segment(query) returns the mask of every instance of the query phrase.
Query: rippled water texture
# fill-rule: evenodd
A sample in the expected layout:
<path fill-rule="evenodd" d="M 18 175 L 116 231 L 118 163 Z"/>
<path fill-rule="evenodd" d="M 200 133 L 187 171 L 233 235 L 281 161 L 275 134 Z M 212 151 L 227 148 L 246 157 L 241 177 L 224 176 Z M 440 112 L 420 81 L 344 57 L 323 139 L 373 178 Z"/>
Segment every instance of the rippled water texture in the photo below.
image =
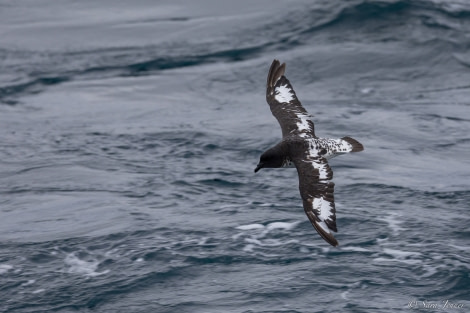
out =
<path fill-rule="evenodd" d="M 412 309 L 429 312 L 429 306 L 441 306 L 433 311 L 468 312 L 470 283 L 470 152 L 470 5 L 465 1 L 442 0 L 412 1 L 317 1 L 297 0 L 281 3 L 266 1 L 128 1 L 29 1 L 0 1 L 0 304 L 0 312 L 400 312 Z M 329 161 L 334 173 L 339 248 L 332 248 L 318 236 L 303 212 L 295 169 L 266 169 L 253 174 L 260 154 L 280 139 L 281 132 L 265 101 L 265 78 L 273 58 L 287 63 L 287 74 L 305 108 L 313 115 L 317 135 L 327 137 L 353 136 L 365 145 L 365 152 L 339 157 Z M 447 300 L 460 307 L 442 307 Z"/>

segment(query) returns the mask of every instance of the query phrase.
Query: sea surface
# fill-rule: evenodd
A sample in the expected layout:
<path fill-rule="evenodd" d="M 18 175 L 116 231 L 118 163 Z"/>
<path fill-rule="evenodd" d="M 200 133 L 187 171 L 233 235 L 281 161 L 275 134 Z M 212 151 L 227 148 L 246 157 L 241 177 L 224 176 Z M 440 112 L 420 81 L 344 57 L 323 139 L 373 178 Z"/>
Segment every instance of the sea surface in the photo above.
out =
<path fill-rule="evenodd" d="M 470 1 L 459 0 L 328 0 L 152 1 L 0 0 L 0 312 L 173 312 L 177 313 L 338 312 L 470 312 Z M 296 169 L 266 169 L 253 173 L 261 153 L 279 141 L 282 133 L 265 100 L 265 79 L 273 58 L 287 63 L 286 75 L 313 119 L 318 136 L 336 138 L 348 135 L 362 142 L 366 150 L 330 160 L 334 175 L 339 247 L 334 249 L 320 238 L 303 212 Z"/>

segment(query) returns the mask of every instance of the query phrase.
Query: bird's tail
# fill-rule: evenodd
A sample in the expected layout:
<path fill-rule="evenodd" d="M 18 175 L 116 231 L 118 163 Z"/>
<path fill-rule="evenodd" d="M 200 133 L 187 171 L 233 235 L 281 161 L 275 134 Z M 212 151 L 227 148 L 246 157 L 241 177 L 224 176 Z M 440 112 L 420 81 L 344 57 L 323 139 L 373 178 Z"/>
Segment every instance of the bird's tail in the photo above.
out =
<path fill-rule="evenodd" d="M 343 140 L 349 144 L 350 148 L 350 150 L 346 152 L 359 152 L 364 150 L 364 148 L 362 144 L 356 140 L 350 137 L 346 136 L 347 137 L 342 137 L 341 140 Z"/>
<path fill-rule="evenodd" d="M 353 152 L 359 152 L 364 150 L 363 145 L 356 140 L 350 137 L 345 137 L 338 139 L 328 139 L 326 144 L 334 148 L 326 150 L 326 152 L 323 156 L 328 159 L 341 155 Z"/>

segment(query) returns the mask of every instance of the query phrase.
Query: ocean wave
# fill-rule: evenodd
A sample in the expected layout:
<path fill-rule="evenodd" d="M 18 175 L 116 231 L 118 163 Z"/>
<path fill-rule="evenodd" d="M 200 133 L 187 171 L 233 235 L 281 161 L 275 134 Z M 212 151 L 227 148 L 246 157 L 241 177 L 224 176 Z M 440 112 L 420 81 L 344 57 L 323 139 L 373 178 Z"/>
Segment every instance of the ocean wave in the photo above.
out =
<path fill-rule="evenodd" d="M 339 23 L 347 23 L 354 20 L 361 21 L 361 23 L 367 23 L 368 18 L 374 20 L 378 18 L 383 19 L 391 16 L 396 17 L 397 13 L 403 16 L 409 15 L 409 17 L 415 16 L 428 17 L 430 18 L 432 13 L 439 13 L 455 19 L 465 18 L 470 15 L 470 6 L 461 2 L 453 1 L 412 0 L 397 0 L 393 1 L 373 0 L 361 0 L 342 4 L 342 5 L 332 10 L 330 18 L 322 23 L 309 30 L 313 30 Z M 439 25 L 432 23 L 428 20 L 430 26 Z"/>
<path fill-rule="evenodd" d="M 19 96 L 41 92 L 51 86 L 66 83 L 72 80 L 80 79 L 153 75 L 163 71 L 199 66 L 214 63 L 230 63 L 260 58 L 267 54 L 277 54 L 326 39 L 315 36 L 319 34 L 334 42 L 339 40 L 359 42 L 376 38 L 378 41 L 397 40 L 419 47 L 417 40 L 427 40 L 437 55 L 448 50 L 445 46 L 439 46 L 441 40 L 454 46 L 455 52 L 464 55 L 469 40 L 465 36 L 469 30 L 467 23 L 459 23 L 470 14 L 468 6 L 442 1 L 409 1 L 405 0 L 389 1 L 374 0 L 345 2 L 340 5 L 326 4 L 322 7 L 312 6 L 301 10 L 295 9 L 289 10 L 271 20 L 258 24 L 250 31 L 236 29 L 230 34 L 235 38 L 242 38 L 237 43 L 219 39 L 206 46 L 193 41 L 189 47 L 185 41 L 132 47 L 127 46 L 56 52 L 39 52 L 2 49 L 0 55 L 5 57 L 8 70 L 22 76 L 21 83 L 17 83 L 17 79 L 0 83 L 0 103 L 13 104 Z M 262 41 L 250 34 L 260 32 L 264 33 L 265 37 Z M 455 57 L 451 59 L 466 65 L 462 57 Z M 439 27 L 450 31 L 436 33 L 434 27 Z M 407 27 L 413 27 L 414 32 L 409 32 Z"/>
<path fill-rule="evenodd" d="M 64 261 L 68 267 L 68 273 L 77 274 L 83 275 L 89 277 L 93 277 L 103 275 L 109 273 L 109 270 L 105 270 L 100 272 L 97 271 L 100 261 L 92 259 L 88 260 L 80 259 L 75 253 L 71 253 L 66 256 Z"/>
<path fill-rule="evenodd" d="M 0 103 L 8 104 L 18 96 L 39 93 L 51 86 L 68 82 L 77 79 L 120 77 L 147 75 L 155 74 L 161 71 L 183 68 L 193 66 L 199 66 L 212 63 L 222 63 L 242 61 L 260 55 L 267 47 L 263 44 L 252 46 L 228 49 L 220 45 L 215 45 L 214 51 L 203 52 L 203 47 L 196 46 L 186 51 L 187 54 L 174 55 L 171 50 L 155 53 L 158 47 L 148 47 L 136 48 L 126 51 L 126 55 L 122 56 L 122 49 L 101 49 L 94 51 L 100 57 L 93 57 L 90 51 L 76 52 L 71 53 L 65 52 L 59 57 L 65 60 L 63 64 L 51 64 L 47 72 L 43 69 L 39 73 L 29 59 L 23 61 L 34 69 L 31 71 L 18 65 L 11 69 L 23 75 L 22 83 L 1 83 L 0 88 Z M 41 62 L 52 62 L 60 53 L 45 54 L 41 53 Z M 140 55 L 141 61 L 135 62 L 135 54 Z"/>

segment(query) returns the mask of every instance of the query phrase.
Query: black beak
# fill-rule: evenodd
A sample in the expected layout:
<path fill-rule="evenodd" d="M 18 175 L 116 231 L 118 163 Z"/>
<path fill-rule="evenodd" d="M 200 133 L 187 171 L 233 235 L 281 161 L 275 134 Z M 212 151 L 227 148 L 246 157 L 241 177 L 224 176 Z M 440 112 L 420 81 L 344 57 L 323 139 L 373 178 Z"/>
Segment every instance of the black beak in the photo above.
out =
<path fill-rule="evenodd" d="M 259 171 L 263 166 L 263 163 L 259 163 L 255 169 L 254 171 L 255 173 Z"/>

